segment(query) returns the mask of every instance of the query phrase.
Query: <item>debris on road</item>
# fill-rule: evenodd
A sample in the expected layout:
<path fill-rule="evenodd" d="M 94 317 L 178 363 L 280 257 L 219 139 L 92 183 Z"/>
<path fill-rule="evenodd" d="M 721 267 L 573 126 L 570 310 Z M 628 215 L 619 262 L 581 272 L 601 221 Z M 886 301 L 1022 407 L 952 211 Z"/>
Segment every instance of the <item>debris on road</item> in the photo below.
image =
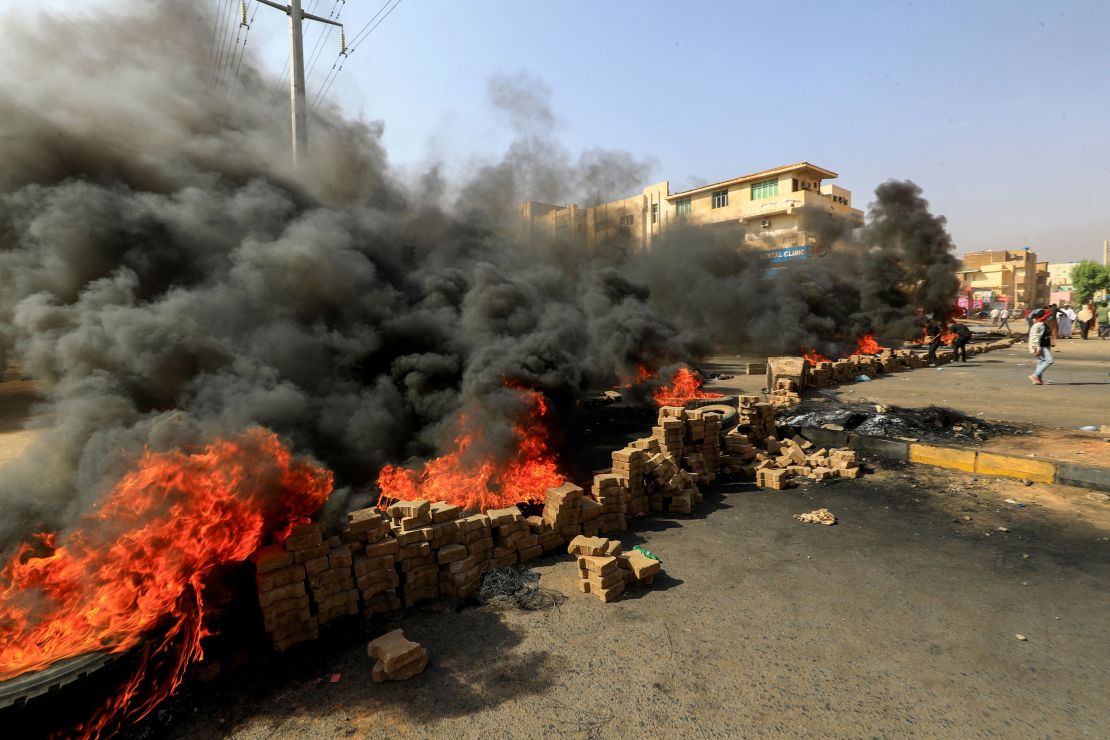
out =
<path fill-rule="evenodd" d="M 821 508 L 808 513 L 795 514 L 794 518 L 804 523 L 815 523 L 828 526 L 836 524 L 837 520 L 835 516 L 827 508 Z"/>
<path fill-rule="evenodd" d="M 500 608 L 518 608 L 529 611 L 556 608 L 566 600 L 565 594 L 556 590 L 540 587 L 538 574 L 532 571 L 510 567 L 490 569 L 483 575 L 481 585 L 476 595 L 478 602 Z"/>
<path fill-rule="evenodd" d="M 1015 634 L 1015 638 L 1020 641 L 1027 641 L 1027 639 L 1024 635 L 1020 634 Z"/>
<path fill-rule="evenodd" d="M 424 671 L 428 660 L 428 650 L 422 646 L 405 638 L 402 629 L 396 629 L 369 642 L 367 650 L 369 657 L 377 660 L 372 670 L 372 678 L 377 684 L 388 680 L 398 681 L 409 679 Z"/>
<path fill-rule="evenodd" d="M 812 398 L 785 413 L 780 412 L 780 421 L 794 427 L 822 427 L 827 424 L 839 425 L 846 431 L 873 436 L 898 437 L 912 437 L 925 441 L 980 441 L 1000 436 L 1025 433 L 1025 429 L 1017 426 L 990 422 L 940 406 L 931 406 L 923 408 L 910 408 L 893 405 L 862 403 L 844 403 L 821 398 Z"/>

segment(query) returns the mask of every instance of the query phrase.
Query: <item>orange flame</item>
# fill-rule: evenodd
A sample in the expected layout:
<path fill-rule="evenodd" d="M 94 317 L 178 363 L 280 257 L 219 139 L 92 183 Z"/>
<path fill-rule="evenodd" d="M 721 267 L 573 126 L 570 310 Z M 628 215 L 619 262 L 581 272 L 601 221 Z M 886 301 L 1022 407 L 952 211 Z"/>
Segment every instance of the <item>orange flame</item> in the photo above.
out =
<path fill-rule="evenodd" d="M 804 347 L 801 348 L 804 359 L 812 365 L 816 366 L 820 362 L 831 362 L 831 359 L 819 353 L 815 350 Z"/>
<path fill-rule="evenodd" d="M 388 465 L 380 472 L 377 483 L 381 493 L 380 507 L 384 509 L 393 501 L 420 499 L 444 501 L 460 506 L 467 511 L 479 511 L 510 506 L 520 503 L 540 503 L 544 501 L 547 488 L 559 486 L 565 481 L 550 447 L 544 422 L 548 407 L 542 394 L 533 390 L 515 389 L 530 402 L 531 408 L 526 417 L 513 428 L 517 441 L 512 460 L 500 461 L 486 455 L 475 461 L 470 460 L 476 443 L 481 441 L 481 427 L 472 424 L 467 414 L 460 414 L 452 451 L 443 456 L 426 462 L 420 469 L 409 469 Z"/>
<path fill-rule="evenodd" d="M 722 394 L 705 392 L 701 391 L 702 383 L 701 377 L 695 372 L 687 368 L 680 368 L 672 378 L 672 383 L 670 387 L 664 386 L 656 389 L 653 394 L 655 402 L 660 406 L 681 406 L 693 399 L 719 398 Z"/>
<path fill-rule="evenodd" d="M 94 651 L 127 652 L 158 629 L 162 643 L 145 642 L 145 660 L 122 694 L 115 697 L 80 732 L 93 736 L 124 716 L 140 719 L 177 687 L 188 664 L 202 656 L 201 639 L 209 634 L 203 626 L 202 586 L 206 577 L 222 565 L 244 561 L 277 526 L 285 527 L 279 538 L 319 509 L 333 490 L 333 473 L 294 458 L 271 431 L 253 428 L 233 440 L 217 440 L 197 453 L 144 451 L 134 470 L 123 477 L 76 528 L 60 534 L 40 534 L 38 546 L 24 545 L 0 573 L 0 681 L 45 667 L 57 661 Z M 170 674 L 157 686 L 144 686 L 151 678 L 142 674 L 148 660 L 173 643 Z"/>
<path fill-rule="evenodd" d="M 635 377 L 627 376 L 613 389 L 630 388 L 636 385 L 640 385 L 657 377 L 656 372 L 643 365 L 638 365 Z"/>
<path fill-rule="evenodd" d="M 878 354 L 884 349 L 875 339 L 873 335 L 867 334 L 857 339 L 857 351 L 851 354 Z"/>

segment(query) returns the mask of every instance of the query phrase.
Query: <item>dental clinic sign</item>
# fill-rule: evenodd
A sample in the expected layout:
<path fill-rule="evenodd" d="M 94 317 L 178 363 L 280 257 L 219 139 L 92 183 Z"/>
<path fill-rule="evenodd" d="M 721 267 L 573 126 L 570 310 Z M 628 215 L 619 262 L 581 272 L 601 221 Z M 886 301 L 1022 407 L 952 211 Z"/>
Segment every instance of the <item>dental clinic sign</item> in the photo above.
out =
<path fill-rule="evenodd" d="M 808 257 L 809 253 L 809 246 L 795 246 L 793 247 L 786 247 L 764 251 L 759 253 L 760 258 L 765 262 L 774 265 L 780 264 L 795 259 L 803 259 Z"/>

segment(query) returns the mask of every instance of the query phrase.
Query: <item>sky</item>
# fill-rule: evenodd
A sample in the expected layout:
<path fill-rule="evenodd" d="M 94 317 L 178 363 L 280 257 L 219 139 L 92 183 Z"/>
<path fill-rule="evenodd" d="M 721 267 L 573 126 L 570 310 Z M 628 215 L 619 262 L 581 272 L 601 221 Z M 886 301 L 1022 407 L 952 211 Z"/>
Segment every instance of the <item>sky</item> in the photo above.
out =
<path fill-rule="evenodd" d="M 1102 257 L 1102 240 L 1110 237 L 1110 95 L 1106 95 L 1110 61 L 1110 2 L 1026 2 L 1022 1 L 798 2 L 565 0 L 557 3 L 513 0 L 403 0 L 351 55 L 327 95 L 349 115 L 383 122 L 389 159 L 402 170 L 438 159 L 456 176 L 503 153 L 513 133 L 488 102 L 487 83 L 493 75 L 524 73 L 548 85 L 557 119 L 553 133 L 572 153 L 595 148 L 624 150 L 655 163 L 647 184 L 668 179 L 673 191 L 803 160 L 840 173 L 836 183 L 853 191 L 853 205 L 866 208 L 877 185 L 890 178 L 916 181 L 935 212 L 946 216 L 958 252 L 1029 247 L 1050 262 Z M 288 55 L 288 20 L 282 13 L 249 0 L 253 21 L 248 48 L 277 81 Z M 305 8 L 325 16 L 339 9 L 350 39 L 383 7 L 381 0 L 303 0 Z M 338 38 L 330 37 L 308 82 L 310 99 L 337 58 Z M 237 12 L 238 0 L 195 0 L 209 11 Z M 305 50 L 313 50 L 321 24 L 308 24 Z M 77 8 L 86 0 L 50 0 L 44 5 Z"/>

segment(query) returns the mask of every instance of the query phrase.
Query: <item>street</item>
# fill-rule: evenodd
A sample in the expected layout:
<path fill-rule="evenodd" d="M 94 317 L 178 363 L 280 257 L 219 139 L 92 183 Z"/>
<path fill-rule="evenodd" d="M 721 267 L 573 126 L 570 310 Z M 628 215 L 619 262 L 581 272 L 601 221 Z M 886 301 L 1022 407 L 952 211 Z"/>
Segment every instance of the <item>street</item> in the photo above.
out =
<path fill-rule="evenodd" d="M 711 488 L 700 511 L 690 516 L 658 515 L 636 521 L 623 542 L 643 544 L 662 558 L 665 576 L 610 605 L 576 592 L 574 562 L 566 556 L 537 561 L 542 586 L 565 592 L 569 600 L 550 612 L 497 611 L 473 606 L 455 613 L 430 607 L 409 612 L 399 625 L 432 653 L 427 671 L 406 683 L 374 685 L 358 626 L 337 624 L 320 644 L 185 689 L 139 732 L 178 737 L 372 737 L 699 736 L 1106 736 L 1109 711 L 1110 650 L 1105 639 L 1110 571 L 1110 518 L 1105 504 L 1088 501 L 1085 491 L 969 477 L 919 467 L 881 471 L 862 479 L 775 492 L 736 482 Z M 792 515 L 825 505 L 841 520 L 833 527 L 799 523 Z M 369 625 L 368 638 L 395 625 Z M 1028 503 L 1019 509 L 1004 498 Z"/>

